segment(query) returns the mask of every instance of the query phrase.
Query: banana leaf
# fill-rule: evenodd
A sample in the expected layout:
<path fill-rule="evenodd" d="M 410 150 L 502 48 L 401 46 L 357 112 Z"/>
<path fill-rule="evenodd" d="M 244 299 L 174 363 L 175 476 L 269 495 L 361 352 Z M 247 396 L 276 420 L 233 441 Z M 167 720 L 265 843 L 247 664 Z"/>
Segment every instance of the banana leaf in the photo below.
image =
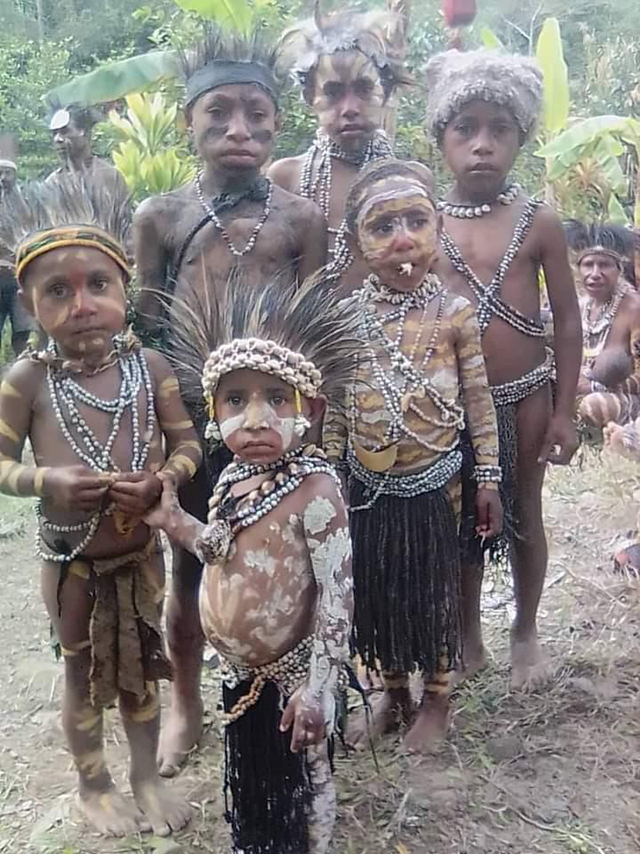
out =
<path fill-rule="evenodd" d="M 570 102 L 570 96 L 567 65 L 564 58 L 561 34 L 557 18 L 547 18 L 544 22 L 538 40 L 536 50 L 536 56 L 543 72 L 544 90 L 542 123 L 545 131 L 549 135 L 558 133 L 566 127 L 569 116 Z"/>
<path fill-rule="evenodd" d="M 624 117 L 612 115 L 607 115 L 589 118 L 575 122 L 566 130 L 535 152 L 536 156 L 544 158 L 551 157 L 561 157 L 578 148 L 594 141 L 599 135 L 612 133 L 622 136 L 630 132 L 630 124 L 633 120 Z"/>
<path fill-rule="evenodd" d="M 495 32 L 489 26 L 482 26 L 480 29 L 480 37 L 483 47 L 492 50 L 499 50 L 504 51 L 505 49 L 504 45 Z"/>
<path fill-rule="evenodd" d="M 100 66 L 90 73 L 80 76 L 48 92 L 44 101 L 54 108 L 61 105 L 65 106 L 70 104 L 93 105 L 116 100 L 134 92 L 143 91 L 164 78 L 175 77 L 178 73 L 177 57 L 174 51 L 153 51 Z"/>
<path fill-rule="evenodd" d="M 203 18 L 215 20 L 220 23 L 229 24 L 235 29 L 246 34 L 251 28 L 254 18 L 254 11 L 247 0 L 176 0 L 177 5 L 185 10 L 195 12 Z"/>

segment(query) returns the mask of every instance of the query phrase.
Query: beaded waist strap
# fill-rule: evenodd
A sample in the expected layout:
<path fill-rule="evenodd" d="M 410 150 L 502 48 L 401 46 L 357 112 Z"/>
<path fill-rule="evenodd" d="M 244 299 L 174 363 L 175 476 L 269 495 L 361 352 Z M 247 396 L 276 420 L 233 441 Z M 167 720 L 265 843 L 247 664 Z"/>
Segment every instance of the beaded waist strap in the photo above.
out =
<path fill-rule="evenodd" d="M 366 508 L 370 507 L 380 495 L 387 495 L 404 498 L 409 498 L 441 488 L 462 468 L 462 452 L 456 448 L 443 456 L 427 469 L 413 474 L 401 475 L 380 474 L 372 471 L 363 466 L 357 458 L 350 445 L 347 452 L 347 463 L 351 475 L 366 486 L 374 494 L 370 503 Z M 351 510 L 365 509 L 365 507 L 356 508 L 352 507 Z"/>
<path fill-rule="evenodd" d="M 515 380 L 498 385 L 494 385 L 490 387 L 495 406 L 503 406 L 520 402 L 532 394 L 555 377 L 555 367 L 553 355 L 549 352 L 544 362 Z"/>

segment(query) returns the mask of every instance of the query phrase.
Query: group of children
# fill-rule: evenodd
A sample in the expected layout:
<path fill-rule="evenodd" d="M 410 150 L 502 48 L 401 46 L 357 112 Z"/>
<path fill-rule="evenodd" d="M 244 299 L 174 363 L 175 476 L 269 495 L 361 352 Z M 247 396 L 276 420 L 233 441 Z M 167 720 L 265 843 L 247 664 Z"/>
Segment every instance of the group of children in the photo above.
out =
<path fill-rule="evenodd" d="M 577 446 L 572 414 L 581 356 L 580 317 L 561 224 L 551 209 L 531 200 L 507 177 L 541 107 L 541 76 L 533 61 L 484 51 L 440 54 L 427 65 L 428 124 L 455 178 L 448 196 L 439 199 L 430 171 L 420 164 L 398 161 L 380 130 L 381 111 L 402 75 L 385 46 L 386 18 L 353 15 L 313 21 L 282 38 L 286 47 L 306 38 L 294 65 L 321 126 L 310 152 L 261 172 L 280 121 L 275 56 L 258 42 L 225 41 L 218 31 L 185 57 L 187 118 L 204 169 L 187 187 L 140 205 L 134 224 L 140 314 L 167 354 L 145 349 L 125 327 L 126 288 L 130 277 L 121 212 L 101 193 L 79 185 L 34 186 L 1 216 L 0 241 L 14 253 L 21 298 L 49 338 L 45 350 L 32 350 L 8 371 L 0 388 L 0 489 L 40 499 L 38 543 L 45 601 L 63 650 L 65 670 L 64 726 L 80 780 L 80 805 L 98 830 L 117 835 L 151 828 L 160 835 L 183 827 L 190 811 L 157 777 L 175 773 L 201 732 L 199 669 L 204 637 L 216 647 L 222 668 L 225 786 L 234 850 L 248 854 L 321 854 L 329 849 L 335 813 L 331 760 L 336 701 L 351 653 L 382 678 L 384 692 L 373 708 L 372 734 L 405 725 L 407 746 L 418 751 L 446 735 L 454 675 L 472 674 L 485 663 L 479 616 L 484 553 L 509 556 L 518 607 L 512 631 L 513 685 L 533 685 L 548 672 L 538 641 L 536 615 L 547 565 L 540 496 L 546 462 L 567 463 Z M 102 755 L 102 710 L 117 698 L 130 743 L 132 803 L 116 792 Z M 170 667 L 161 642 L 162 560 L 154 530 L 165 530 L 174 545 L 173 584 L 166 616 Z M 555 321 L 555 361 L 545 352 L 538 281 L 543 270 Z M 158 678 L 174 675 L 170 720 L 155 764 L 159 729 Z M 409 688 L 409 675 L 419 669 L 424 689 L 416 710 Z M 33 446 L 35 466 L 20 463 L 26 437 Z M 354 720 L 346 741 L 361 741 L 367 729 Z M 328 220 L 332 261 L 325 268 Z"/>

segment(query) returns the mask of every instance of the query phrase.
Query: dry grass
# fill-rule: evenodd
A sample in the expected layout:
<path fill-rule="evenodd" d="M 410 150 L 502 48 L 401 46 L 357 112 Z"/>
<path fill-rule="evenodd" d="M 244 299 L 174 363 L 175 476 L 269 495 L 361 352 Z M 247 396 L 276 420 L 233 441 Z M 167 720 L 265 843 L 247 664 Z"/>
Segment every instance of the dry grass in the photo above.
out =
<path fill-rule="evenodd" d="M 546 486 L 545 503 L 551 549 L 548 580 L 541 608 L 543 642 L 557 669 L 552 683 L 530 694 L 512 694 L 508 682 L 508 628 L 513 612 L 513 596 L 504 579 L 489 580 L 485 602 L 486 638 L 493 655 L 489 668 L 457 691 L 454 725 L 448 742 L 426 759 L 404 754 L 398 739 L 388 738 L 377 748 L 378 769 L 369 753 L 337 759 L 340 816 L 333 850 L 342 854 L 508 854 L 630 854 L 640 849 L 637 805 L 640 786 L 640 745 L 638 727 L 638 652 L 640 581 L 611 571 L 611 556 L 618 538 L 635 528 L 638 505 L 632 497 L 640 482 L 633 465 L 587 452 L 580 467 L 553 472 Z M 228 851 L 228 840 L 220 794 L 220 740 L 215 721 L 217 694 L 215 670 L 204 673 L 209 723 L 203 746 L 175 785 L 186 793 L 196 812 L 190 828 L 171 842 L 142 838 L 103 842 L 85 831 L 67 794 L 75 782 L 57 723 L 60 683 L 52 675 L 41 636 L 45 623 L 38 605 L 35 580 L 22 572 L 19 584 L 13 574 L 29 548 L 20 531 L 7 543 L 8 557 L 1 571 L 9 598 L 1 607 L 0 641 L 14 653 L 0 664 L 0 677 L 9 690 L 4 699 L 0 732 L 0 854 L 34 853 L 87 854 L 102 852 L 157 852 L 167 854 Z M 118 779 L 124 779 L 126 751 L 118 721 L 109 723 L 109 749 Z M 11 620 L 6 610 L 24 601 L 27 590 L 30 607 Z"/>

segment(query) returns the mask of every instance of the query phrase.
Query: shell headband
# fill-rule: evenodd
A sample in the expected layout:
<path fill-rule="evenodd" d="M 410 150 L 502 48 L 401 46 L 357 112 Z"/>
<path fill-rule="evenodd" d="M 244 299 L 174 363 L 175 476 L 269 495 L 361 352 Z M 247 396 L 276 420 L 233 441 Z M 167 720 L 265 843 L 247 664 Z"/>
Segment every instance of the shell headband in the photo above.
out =
<path fill-rule="evenodd" d="M 577 264 L 580 265 L 585 258 L 590 255 L 603 255 L 611 258 L 616 261 L 619 268 L 622 269 L 624 259 L 622 255 L 611 248 L 600 245 L 595 245 L 582 249 L 577 258 Z"/>

